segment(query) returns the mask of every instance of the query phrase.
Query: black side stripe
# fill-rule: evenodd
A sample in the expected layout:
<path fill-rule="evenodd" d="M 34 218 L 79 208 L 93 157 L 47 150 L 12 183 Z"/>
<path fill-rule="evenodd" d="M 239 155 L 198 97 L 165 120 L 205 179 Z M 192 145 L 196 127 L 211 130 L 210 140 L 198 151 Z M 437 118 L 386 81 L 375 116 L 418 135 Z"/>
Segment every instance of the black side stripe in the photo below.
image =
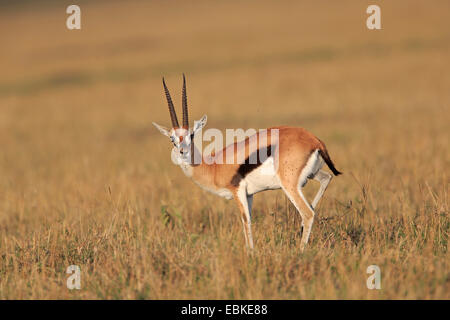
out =
<path fill-rule="evenodd" d="M 242 179 L 243 179 L 251 172 L 257 168 L 266 160 L 272 155 L 271 145 L 264 147 L 259 149 L 252 153 L 249 157 L 245 159 L 244 163 L 240 165 L 238 170 L 236 174 L 232 177 L 231 184 L 236 187 L 238 186 Z M 256 163 L 254 162 L 256 157 Z"/>

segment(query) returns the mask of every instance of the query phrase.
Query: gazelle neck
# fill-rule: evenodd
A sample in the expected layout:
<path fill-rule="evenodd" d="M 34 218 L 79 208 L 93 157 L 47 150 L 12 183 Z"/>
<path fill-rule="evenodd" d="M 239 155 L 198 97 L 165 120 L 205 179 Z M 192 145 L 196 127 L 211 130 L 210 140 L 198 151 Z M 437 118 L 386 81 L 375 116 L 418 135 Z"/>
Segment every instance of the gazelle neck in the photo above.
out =
<path fill-rule="evenodd" d="M 195 169 L 199 168 L 200 166 L 205 165 L 202 156 L 201 152 L 197 149 L 195 145 L 193 145 L 191 149 L 191 161 L 181 162 L 179 166 L 180 166 L 185 175 L 190 178 L 193 178 L 193 174 Z M 195 159 L 196 161 L 193 160 Z"/>
<path fill-rule="evenodd" d="M 180 166 L 183 172 L 187 177 L 192 178 L 194 169 L 194 166 L 186 162 L 184 162 L 180 164 Z"/>

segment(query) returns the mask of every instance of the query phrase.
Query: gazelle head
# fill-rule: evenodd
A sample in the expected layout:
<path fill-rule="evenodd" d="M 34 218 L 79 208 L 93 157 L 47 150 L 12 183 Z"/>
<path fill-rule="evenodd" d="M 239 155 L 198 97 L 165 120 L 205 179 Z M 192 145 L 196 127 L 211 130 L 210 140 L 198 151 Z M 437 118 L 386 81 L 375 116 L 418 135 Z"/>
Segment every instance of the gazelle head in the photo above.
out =
<path fill-rule="evenodd" d="M 193 163 L 194 146 L 193 141 L 195 134 L 205 126 L 207 121 L 207 117 L 205 114 L 200 120 L 194 121 L 194 125 L 191 129 L 189 126 L 187 101 L 186 88 L 186 81 L 183 73 L 182 107 L 183 122 L 181 127 L 179 124 L 172 100 L 164 79 L 162 79 L 165 93 L 168 104 L 172 127 L 171 129 L 164 127 L 153 122 L 153 124 L 161 133 L 169 138 L 173 144 L 172 155 L 172 160 L 177 164 L 188 164 Z"/>

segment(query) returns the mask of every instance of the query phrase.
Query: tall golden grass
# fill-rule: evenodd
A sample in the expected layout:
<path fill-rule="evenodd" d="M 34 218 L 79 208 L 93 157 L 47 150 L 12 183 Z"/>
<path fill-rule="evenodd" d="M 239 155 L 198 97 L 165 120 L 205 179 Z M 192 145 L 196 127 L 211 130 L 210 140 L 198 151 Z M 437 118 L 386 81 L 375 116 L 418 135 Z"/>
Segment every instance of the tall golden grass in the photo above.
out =
<path fill-rule="evenodd" d="M 356 1 L 225 1 L 221 2 L 199 1 L 81 1 L 82 30 L 70 31 L 65 28 L 65 5 L 55 1 L 2 5 L 0 12 L 1 47 L 0 104 L 0 299 L 136 299 L 198 298 L 215 299 L 450 299 L 450 281 L 448 251 L 449 215 L 448 189 L 449 181 L 450 27 L 449 2 L 398 1 L 381 3 L 383 30 L 371 31 L 365 27 L 366 7 L 372 3 Z M 209 114 L 208 128 L 263 128 L 276 125 L 293 125 L 305 127 L 325 141 L 337 168 L 345 173 L 333 180 L 319 206 L 309 245 L 304 254 L 299 253 L 300 218 L 280 190 L 255 195 L 253 228 L 256 250 L 250 257 L 246 250 L 235 203 L 207 194 L 192 183 L 170 161 L 170 144 L 151 125 L 151 120 L 166 125 L 170 124 L 160 81 L 164 74 L 176 102 L 180 102 L 181 72 L 187 75 L 191 120 Z M 72 263 L 81 267 L 81 290 L 67 290 L 65 269 Z M 381 290 L 366 289 L 367 267 L 374 264 L 381 268 Z M 307 185 L 307 195 L 311 197 L 317 185 Z"/>

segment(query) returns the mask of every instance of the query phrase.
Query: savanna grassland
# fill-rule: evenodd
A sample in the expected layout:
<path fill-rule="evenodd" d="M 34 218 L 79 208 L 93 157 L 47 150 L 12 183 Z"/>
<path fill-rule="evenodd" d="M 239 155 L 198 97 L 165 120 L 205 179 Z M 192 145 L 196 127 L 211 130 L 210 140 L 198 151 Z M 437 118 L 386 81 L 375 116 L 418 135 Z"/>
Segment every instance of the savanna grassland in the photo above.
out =
<path fill-rule="evenodd" d="M 0 299 L 188 299 L 436 299 L 450 299 L 450 278 L 448 248 L 449 222 L 450 52 L 450 4 L 446 1 L 376 1 L 382 9 L 382 30 L 370 31 L 365 27 L 367 1 L 264 1 L 98 1 L 78 1 L 82 11 L 82 30 L 68 31 L 65 26 L 67 1 L 3 1 L 0 5 Z M 345 173 L 333 180 L 318 207 L 309 245 L 302 255 L 299 251 L 300 217 L 281 191 L 270 191 L 254 196 L 253 227 L 256 249 L 251 257 L 245 250 L 242 228 L 235 204 L 201 190 L 170 162 L 170 142 L 151 125 L 152 121 L 169 126 L 169 118 L 160 80 L 164 74 L 179 111 L 182 71 L 187 75 L 191 122 L 207 113 L 209 128 L 264 128 L 281 124 L 305 127 L 325 142 L 337 168 Z M 81 290 L 66 289 L 66 268 L 73 264 L 81 267 Z M 375 264 L 381 268 L 381 290 L 367 290 L 367 266 Z M 305 187 L 310 200 L 318 185 L 313 181 Z"/>

